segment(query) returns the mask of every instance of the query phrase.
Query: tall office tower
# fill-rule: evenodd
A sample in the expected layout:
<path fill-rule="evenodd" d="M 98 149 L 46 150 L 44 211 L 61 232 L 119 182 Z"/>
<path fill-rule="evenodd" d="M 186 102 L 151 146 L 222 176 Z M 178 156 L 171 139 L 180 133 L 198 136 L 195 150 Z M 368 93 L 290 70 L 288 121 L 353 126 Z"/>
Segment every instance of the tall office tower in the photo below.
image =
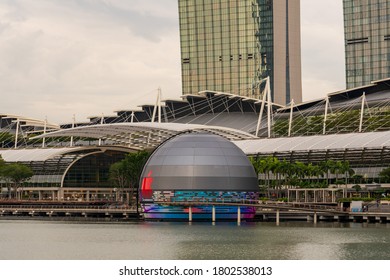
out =
<path fill-rule="evenodd" d="M 183 94 L 193 94 L 203 90 L 209 90 L 227 92 L 253 97 L 258 97 L 259 81 L 269 76 L 271 83 L 271 90 L 274 102 L 281 104 L 289 103 L 292 98 L 296 102 L 302 101 L 300 38 L 300 0 L 179 0 L 179 7 L 181 50 L 182 82 Z"/>
<path fill-rule="evenodd" d="M 368 84 L 372 81 L 379 80 L 390 77 L 390 0 L 343 0 L 344 18 L 345 47 L 346 67 L 346 80 L 347 88 L 353 88 Z"/>

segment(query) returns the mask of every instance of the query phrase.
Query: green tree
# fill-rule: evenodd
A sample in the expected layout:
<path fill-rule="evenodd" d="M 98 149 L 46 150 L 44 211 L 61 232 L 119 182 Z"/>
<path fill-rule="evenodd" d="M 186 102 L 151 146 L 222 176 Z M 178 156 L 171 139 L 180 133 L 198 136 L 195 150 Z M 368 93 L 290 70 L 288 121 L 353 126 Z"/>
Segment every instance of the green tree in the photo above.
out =
<path fill-rule="evenodd" d="M 118 187 L 122 190 L 126 187 L 130 187 L 130 199 L 129 203 L 133 204 L 134 191 L 136 191 L 136 195 L 138 196 L 139 179 L 140 179 L 141 173 L 146 162 L 150 155 L 149 151 L 139 151 L 139 152 L 127 154 L 125 159 L 110 166 L 109 175 L 110 173 L 110 178 L 114 183 Z"/>
<path fill-rule="evenodd" d="M 265 185 L 267 189 L 268 196 L 270 196 L 270 191 L 269 189 L 271 185 L 271 171 L 276 177 L 275 183 L 277 184 L 279 176 L 278 173 L 278 167 L 280 163 L 278 159 L 274 157 L 270 156 L 268 157 L 251 157 L 249 158 L 258 176 L 260 174 L 265 174 Z"/>
<path fill-rule="evenodd" d="M 355 172 L 350 166 L 350 165 L 349 161 L 345 161 L 343 162 L 343 166 L 342 170 L 344 174 L 345 178 L 345 185 L 347 186 L 349 182 L 349 178 L 353 176 L 355 173 Z"/>
<path fill-rule="evenodd" d="M 389 183 L 390 181 L 390 167 L 383 169 L 379 174 L 380 182 L 385 183 Z"/>
<path fill-rule="evenodd" d="M 259 176 L 259 174 L 263 172 L 262 168 L 261 168 L 259 159 L 260 158 L 251 156 L 250 158 L 249 156 L 249 159 L 254 168 L 256 175 Z"/>
<path fill-rule="evenodd" d="M 115 186 L 116 186 L 123 189 L 124 188 L 129 185 L 127 173 L 126 175 L 126 166 L 125 161 L 119 161 L 121 162 L 117 162 L 111 165 L 109 169 L 109 176 L 111 181 L 114 182 Z"/>
<path fill-rule="evenodd" d="M 359 174 L 353 174 L 351 177 L 351 179 L 352 183 L 357 184 L 362 184 L 363 180 L 363 175 Z"/>
<path fill-rule="evenodd" d="M 16 163 L 13 163 L 9 164 L 3 164 L 0 172 L 1 176 L 8 184 L 9 197 L 12 198 L 11 187 L 14 191 L 14 197 L 16 198 L 17 191 L 20 186 L 25 182 L 29 180 L 33 175 L 33 172 L 30 167 L 27 166 L 22 164 Z"/>

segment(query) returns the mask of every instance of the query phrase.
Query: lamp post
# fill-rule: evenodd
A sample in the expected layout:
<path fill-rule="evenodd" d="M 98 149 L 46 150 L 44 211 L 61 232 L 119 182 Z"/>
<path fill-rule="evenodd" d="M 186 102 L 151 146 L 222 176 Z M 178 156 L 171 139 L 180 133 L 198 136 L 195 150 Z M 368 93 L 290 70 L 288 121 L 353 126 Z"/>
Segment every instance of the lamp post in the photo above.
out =
<path fill-rule="evenodd" d="M 115 201 L 116 203 L 118 199 L 117 195 L 118 197 L 117 192 L 117 188 L 114 188 L 114 193 Z"/>

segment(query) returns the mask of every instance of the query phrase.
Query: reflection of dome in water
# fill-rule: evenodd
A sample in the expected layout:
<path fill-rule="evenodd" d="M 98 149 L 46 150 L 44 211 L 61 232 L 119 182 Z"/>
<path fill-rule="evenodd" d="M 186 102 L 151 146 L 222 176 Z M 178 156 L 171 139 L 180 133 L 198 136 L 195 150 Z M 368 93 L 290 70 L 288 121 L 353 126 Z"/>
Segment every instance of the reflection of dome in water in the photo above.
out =
<path fill-rule="evenodd" d="M 179 135 L 167 141 L 157 148 L 151 156 L 145 166 L 141 178 L 141 186 L 140 195 L 145 213 L 154 214 L 148 216 L 163 218 L 170 214 L 169 218 L 177 218 L 181 212 L 186 211 L 183 206 L 179 207 L 169 207 L 158 205 L 158 202 L 185 202 L 189 201 L 216 202 L 233 202 L 245 200 L 257 201 L 258 195 L 258 181 L 253 167 L 245 154 L 234 144 L 222 137 L 211 134 L 201 134 L 194 133 Z M 210 207 L 198 207 L 198 213 L 209 214 Z M 231 212 L 229 207 L 224 206 L 225 216 Z M 251 212 L 254 216 L 254 208 L 251 207 Z"/>

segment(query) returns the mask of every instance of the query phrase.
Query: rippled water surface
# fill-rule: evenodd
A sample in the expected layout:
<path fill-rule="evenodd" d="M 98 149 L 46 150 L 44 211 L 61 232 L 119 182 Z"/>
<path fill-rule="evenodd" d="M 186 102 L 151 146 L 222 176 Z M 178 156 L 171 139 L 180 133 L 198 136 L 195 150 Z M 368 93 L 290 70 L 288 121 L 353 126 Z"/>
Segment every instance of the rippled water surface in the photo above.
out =
<path fill-rule="evenodd" d="M 82 223 L 57 221 L 11 220 L 0 220 L 0 259 L 119 259 L 271 259 L 275 260 L 286 259 L 332 259 L 381 259 L 386 260 L 390 259 L 390 224 L 324 223 L 315 224 L 304 222 L 285 222 L 278 226 L 271 223 L 242 223 L 240 227 L 233 223 L 218 223 L 214 226 L 210 223 L 174 223 L 152 222 L 128 223 Z"/>

